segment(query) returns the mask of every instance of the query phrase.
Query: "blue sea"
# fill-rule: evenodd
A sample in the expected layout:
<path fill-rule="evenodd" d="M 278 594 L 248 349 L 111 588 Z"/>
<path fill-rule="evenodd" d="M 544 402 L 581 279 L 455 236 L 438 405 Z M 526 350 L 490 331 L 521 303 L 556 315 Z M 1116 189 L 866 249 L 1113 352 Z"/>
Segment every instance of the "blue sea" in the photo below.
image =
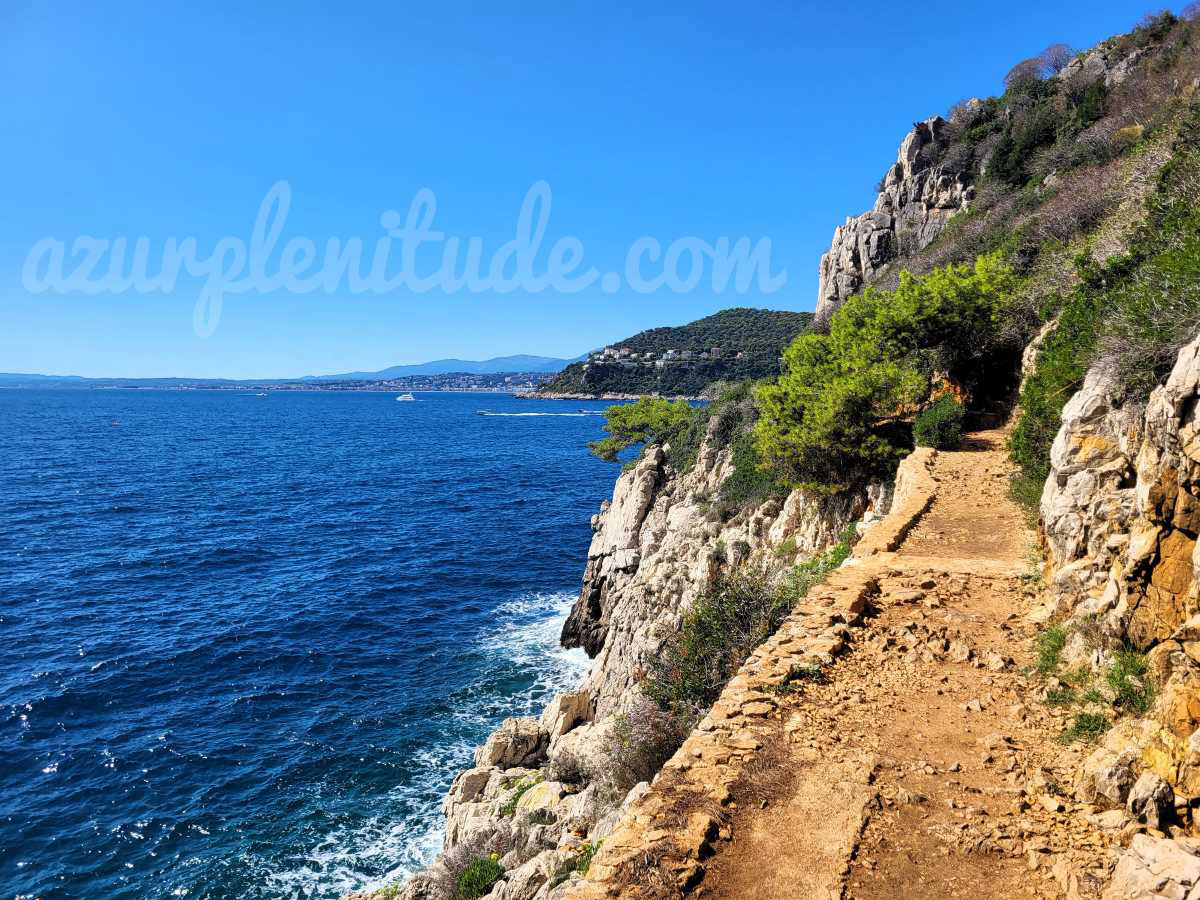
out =
<path fill-rule="evenodd" d="M 335 898 L 348 890 L 384 883 L 429 861 L 441 845 L 440 800 L 455 770 L 470 764 L 472 749 L 505 716 L 536 713 L 553 692 L 579 682 L 587 660 L 557 647 L 558 630 L 578 589 L 590 534 L 588 519 L 610 493 L 616 469 L 589 456 L 584 444 L 602 435 L 601 403 L 521 400 L 503 395 L 417 394 L 417 402 L 395 402 L 394 394 L 112 390 L 0 390 L 0 896 L 95 898 Z"/>

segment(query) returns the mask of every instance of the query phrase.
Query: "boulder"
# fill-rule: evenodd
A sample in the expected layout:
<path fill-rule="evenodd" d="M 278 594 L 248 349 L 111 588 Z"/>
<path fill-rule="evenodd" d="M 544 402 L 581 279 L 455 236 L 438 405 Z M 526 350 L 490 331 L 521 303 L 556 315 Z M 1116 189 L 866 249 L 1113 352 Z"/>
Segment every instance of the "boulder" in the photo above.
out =
<path fill-rule="evenodd" d="M 599 721 L 580 725 L 560 737 L 550 748 L 549 757 L 552 773 L 563 780 L 572 780 L 568 773 L 579 773 L 587 777 L 606 772 L 610 768 L 612 750 L 614 743 L 613 730 L 615 723 L 611 716 Z"/>
<path fill-rule="evenodd" d="M 545 751 L 548 744 L 548 736 L 537 720 L 531 717 L 507 718 L 498 729 L 491 734 L 484 745 L 476 750 L 475 758 L 476 768 L 497 767 L 504 769 L 523 766 L 533 766 L 545 758 Z"/>
<path fill-rule="evenodd" d="M 547 732 L 550 742 L 554 741 L 590 717 L 590 697 L 586 689 L 581 691 L 567 692 L 556 695 L 543 711 L 540 721 L 542 729 Z"/>
<path fill-rule="evenodd" d="M 539 892 L 557 873 L 563 862 L 560 854 L 555 850 L 545 850 L 511 871 L 505 873 L 503 885 L 494 890 L 489 896 L 496 900 L 532 900 Z"/>
<path fill-rule="evenodd" d="M 1163 830 L 1174 809 L 1174 792 L 1169 784 L 1153 772 L 1144 772 L 1135 783 L 1129 793 L 1127 807 L 1131 817 L 1156 829 Z"/>
<path fill-rule="evenodd" d="M 460 772 L 454 781 L 447 796 L 447 801 L 453 803 L 466 803 L 475 802 L 486 787 L 494 770 L 483 768 L 473 768 Z"/>
<path fill-rule="evenodd" d="M 555 781 L 544 781 L 536 784 L 525 791 L 519 799 L 516 806 L 517 811 L 533 812 L 539 810 L 554 810 L 559 804 L 565 793 L 563 785 Z"/>
<path fill-rule="evenodd" d="M 1079 774 L 1076 786 L 1076 794 L 1081 801 L 1101 806 L 1118 807 L 1124 806 L 1134 782 L 1133 766 L 1138 756 L 1131 749 L 1118 754 L 1105 746 L 1094 751 L 1088 758 Z"/>
<path fill-rule="evenodd" d="M 1133 836 L 1129 849 L 1120 856 L 1111 880 L 1103 895 L 1103 900 L 1149 900 L 1153 898 L 1166 898 L 1170 900 L 1187 900 L 1192 890 L 1200 881 L 1200 859 L 1187 847 L 1180 842 L 1138 834 Z"/>

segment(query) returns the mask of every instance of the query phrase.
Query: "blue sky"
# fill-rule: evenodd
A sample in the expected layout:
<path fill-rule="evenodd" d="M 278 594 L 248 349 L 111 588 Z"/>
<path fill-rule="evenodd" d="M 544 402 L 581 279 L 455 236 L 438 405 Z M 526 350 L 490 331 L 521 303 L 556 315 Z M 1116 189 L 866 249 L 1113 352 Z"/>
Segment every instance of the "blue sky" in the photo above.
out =
<path fill-rule="evenodd" d="M 482 358 L 519 352 L 568 357 L 651 326 L 682 323 L 732 305 L 812 310 L 818 261 L 837 223 L 871 205 L 874 186 L 913 121 L 944 111 L 958 98 L 995 93 L 1011 64 L 1059 40 L 1081 48 L 1131 27 L 1146 11 L 1144 4 L 1106 0 L 993 4 L 767 3 L 606 4 L 602 13 L 580 5 L 523 3 L 521 14 L 470 3 L 204 3 L 171 12 L 169 4 L 54 4 L 9 0 L 0 42 L 4 139 L 0 144 L 0 371 L 92 375 L 269 377 L 370 369 L 443 357 Z M 786 283 L 775 292 L 716 293 L 705 279 L 691 292 L 602 290 L 599 281 L 579 293 L 523 292 L 254 293 L 226 296 L 216 331 L 198 338 L 192 316 L 202 279 L 181 277 L 170 293 L 29 293 L 21 277 L 27 256 L 41 238 L 150 238 L 152 266 L 167 237 L 195 236 L 201 257 L 226 235 L 247 242 L 263 196 L 281 178 L 291 186 L 291 207 L 281 240 L 361 237 L 373 247 L 385 209 L 406 212 L 416 192 L 427 187 L 437 196 L 436 231 L 483 240 L 484 260 L 514 235 L 521 200 L 534 182 L 547 181 L 553 198 L 544 247 L 567 235 L 583 242 L 585 267 L 623 273 L 627 248 L 644 235 L 666 246 L 680 237 L 771 239 L 771 272 L 786 270 Z"/>

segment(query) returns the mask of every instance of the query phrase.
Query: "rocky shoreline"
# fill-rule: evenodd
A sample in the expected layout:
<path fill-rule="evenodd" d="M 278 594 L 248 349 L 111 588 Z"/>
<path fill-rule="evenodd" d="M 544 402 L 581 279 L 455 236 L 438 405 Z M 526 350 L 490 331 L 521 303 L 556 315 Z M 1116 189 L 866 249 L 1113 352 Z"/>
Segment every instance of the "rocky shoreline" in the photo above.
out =
<path fill-rule="evenodd" d="M 629 785 L 613 775 L 615 748 L 621 744 L 621 728 L 642 694 L 636 688 L 648 661 L 679 626 L 686 608 L 717 574 L 729 566 L 752 562 L 782 570 L 833 545 L 850 522 L 871 523 L 880 520 L 892 502 L 890 486 L 844 495 L 810 495 L 800 490 L 742 511 L 726 522 L 708 517 L 709 500 L 733 472 L 730 449 L 718 449 L 707 438 L 694 465 L 685 475 L 673 470 L 662 448 L 649 447 L 634 467 L 618 476 L 612 497 L 592 520 L 593 535 L 580 596 L 563 628 L 563 644 L 584 647 L 594 660 L 580 689 L 557 695 L 538 718 L 508 718 L 476 752 L 473 767 L 458 774 L 442 805 L 447 822 L 443 851 L 434 864 L 399 887 L 350 897 L 425 900 L 453 896 L 453 884 L 468 860 L 493 855 L 505 875 L 488 896 L 502 900 L 547 900 L 564 897 L 581 878 L 582 865 L 650 786 L 645 781 Z"/>

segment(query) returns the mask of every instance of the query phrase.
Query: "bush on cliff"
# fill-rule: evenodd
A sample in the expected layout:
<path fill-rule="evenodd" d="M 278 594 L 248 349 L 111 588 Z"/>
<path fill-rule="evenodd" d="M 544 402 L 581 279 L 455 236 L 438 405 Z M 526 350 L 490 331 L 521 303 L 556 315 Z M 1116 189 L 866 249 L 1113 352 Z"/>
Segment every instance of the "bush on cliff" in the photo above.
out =
<path fill-rule="evenodd" d="M 503 876 L 504 872 L 497 859 L 492 856 L 481 856 L 471 862 L 458 878 L 457 885 L 457 900 L 476 900 L 487 895 Z"/>
<path fill-rule="evenodd" d="M 952 449 L 958 446 L 962 438 L 964 411 L 964 406 L 949 394 L 944 394 L 916 416 L 913 428 L 913 435 L 916 446 L 938 449 Z"/>
<path fill-rule="evenodd" d="M 623 798 L 632 787 L 641 782 L 651 780 L 685 740 L 700 716 L 691 708 L 675 707 L 661 709 L 656 703 L 643 696 L 634 699 L 629 709 L 616 717 L 608 754 L 609 767 L 607 772 L 618 798 Z"/>
<path fill-rule="evenodd" d="M 709 517 L 723 522 L 740 509 L 761 503 L 773 496 L 786 496 L 788 489 L 762 463 L 753 439 L 753 430 L 758 418 L 758 411 L 755 401 L 755 387 L 753 382 L 740 382 L 721 385 L 716 398 L 707 410 L 707 432 L 710 446 L 717 448 L 730 447 L 732 471 L 722 483 Z"/>
<path fill-rule="evenodd" d="M 618 760 L 631 775 L 640 775 L 639 781 L 650 777 L 672 754 L 753 651 L 777 630 L 790 610 L 849 556 L 857 533 L 851 525 L 840 535 L 837 543 L 825 552 L 795 566 L 781 582 L 767 571 L 746 566 L 719 577 L 695 601 L 678 630 L 650 663 L 650 673 L 642 683 L 642 691 L 653 705 L 635 708 L 638 717 L 626 717 Z"/>
<path fill-rule="evenodd" d="M 1010 451 L 1021 472 L 1014 485 L 1014 495 L 1035 508 L 1049 470 L 1049 451 L 1061 423 L 1062 407 L 1082 385 L 1089 367 L 1098 361 L 1132 401 L 1142 400 L 1168 375 L 1180 348 L 1200 332 L 1200 153 L 1193 149 L 1200 138 L 1200 111 L 1195 111 L 1183 121 L 1172 162 L 1165 168 L 1148 203 L 1148 219 L 1130 235 L 1128 252 L 1098 265 L 1083 255 L 1076 260 L 1078 284 L 1060 304 L 1056 324 L 1040 348 L 1035 368 L 1022 387 L 1019 418 L 1010 440 Z"/>
<path fill-rule="evenodd" d="M 911 449 L 911 417 L 927 403 L 935 387 L 946 379 L 982 401 L 1002 392 L 1010 379 L 1016 347 L 1001 327 L 1001 319 L 1019 283 L 999 252 L 977 258 L 973 265 L 949 265 L 920 278 L 904 274 L 895 292 L 869 290 L 848 300 L 832 317 L 829 333 L 801 335 L 784 353 L 783 373 L 777 382 L 762 386 L 758 392 L 760 415 L 755 431 L 755 448 L 777 478 L 791 485 L 835 489 L 871 478 L 889 476 L 900 458 Z"/>
<path fill-rule="evenodd" d="M 605 430 L 610 437 L 589 444 L 589 449 L 597 456 L 606 461 L 616 461 L 621 451 L 640 444 L 693 443 L 686 439 L 699 418 L 698 413 L 686 400 L 671 401 L 655 397 L 643 397 L 632 404 L 608 406 Z"/>
<path fill-rule="evenodd" d="M 643 684 L 644 693 L 663 710 L 703 710 L 712 704 L 728 680 L 754 649 L 776 630 L 790 608 L 789 599 L 764 571 L 747 568 L 719 576 L 696 600 L 684 618 L 682 627 L 650 662 L 650 675 Z"/>

